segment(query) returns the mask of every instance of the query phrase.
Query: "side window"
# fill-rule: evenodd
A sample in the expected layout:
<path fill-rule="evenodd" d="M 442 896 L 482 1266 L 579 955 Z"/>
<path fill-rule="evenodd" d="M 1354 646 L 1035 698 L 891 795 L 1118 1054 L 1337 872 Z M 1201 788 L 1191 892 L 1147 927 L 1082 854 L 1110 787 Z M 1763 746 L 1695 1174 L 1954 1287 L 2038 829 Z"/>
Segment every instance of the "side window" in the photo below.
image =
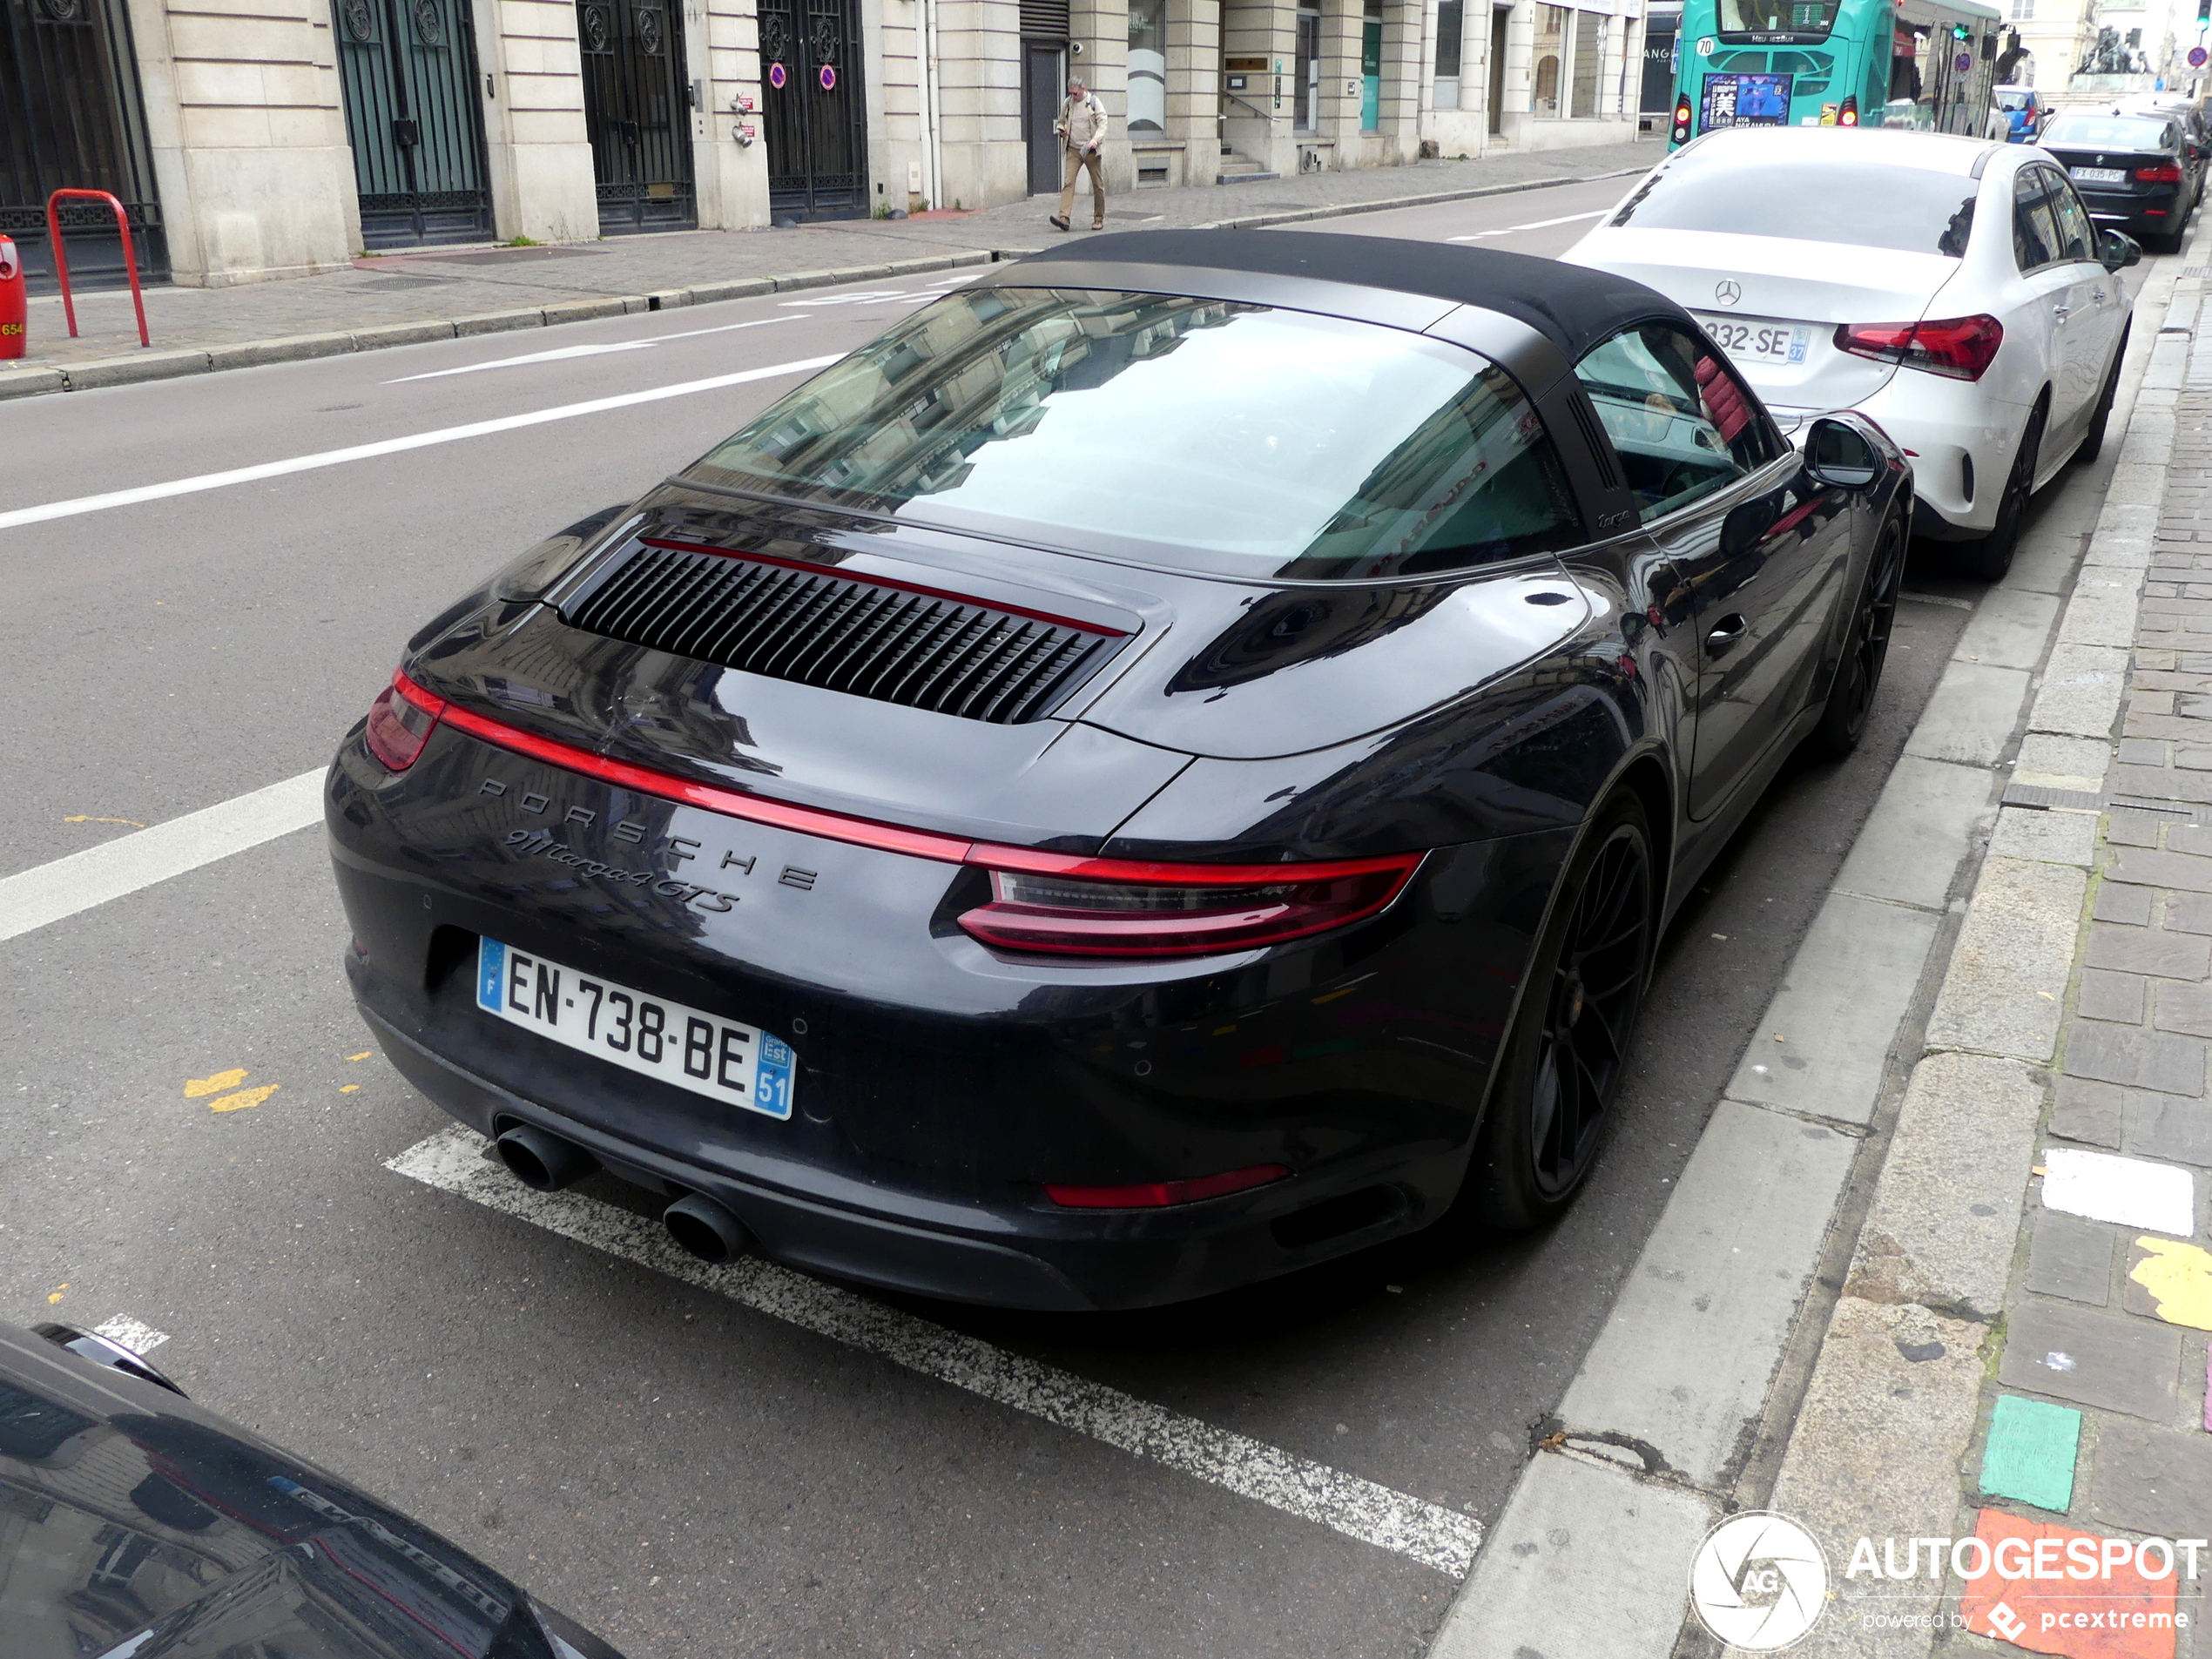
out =
<path fill-rule="evenodd" d="M 1757 406 L 1711 347 L 1679 328 L 1656 323 L 1626 330 L 1595 347 L 1579 361 L 1575 371 L 1614 445 L 1646 523 L 1676 510 L 1757 469 L 1778 451 Z"/>
<path fill-rule="evenodd" d="M 2027 168 L 2016 176 L 2013 229 L 2016 260 L 2020 271 L 2025 274 L 2051 265 L 2059 256 L 2060 238 L 2045 192 L 2041 168 Z"/>
<path fill-rule="evenodd" d="M 2061 243 L 2060 256 L 2068 261 L 2096 263 L 2096 239 L 2093 222 L 2070 182 L 2051 175 L 2047 179 L 2053 215 Z"/>

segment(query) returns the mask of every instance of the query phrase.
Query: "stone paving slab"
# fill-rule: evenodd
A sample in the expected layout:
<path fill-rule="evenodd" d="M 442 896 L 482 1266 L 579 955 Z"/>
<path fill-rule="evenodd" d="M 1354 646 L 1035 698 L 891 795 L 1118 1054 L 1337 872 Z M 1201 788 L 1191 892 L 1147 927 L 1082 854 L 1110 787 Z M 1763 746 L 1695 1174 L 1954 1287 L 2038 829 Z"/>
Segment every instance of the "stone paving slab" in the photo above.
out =
<path fill-rule="evenodd" d="M 437 339 L 513 330 L 853 281 L 899 281 L 1034 251 L 1056 237 L 1045 220 L 1050 201 L 1040 197 L 983 212 L 930 213 L 903 220 L 860 219 L 752 231 L 673 233 L 554 246 L 415 250 L 362 257 L 345 269 L 305 278 L 210 289 L 156 284 L 145 295 L 153 348 L 139 348 L 127 293 L 97 293 L 78 297 L 81 338 L 67 337 L 57 296 L 32 299 L 24 363 L 0 366 L 0 399 Z M 1302 176 L 1256 185 L 1145 190 L 1112 200 L 1109 230 L 1281 225 L 1628 175 L 1656 164 L 1663 146 L 1655 140 Z"/>

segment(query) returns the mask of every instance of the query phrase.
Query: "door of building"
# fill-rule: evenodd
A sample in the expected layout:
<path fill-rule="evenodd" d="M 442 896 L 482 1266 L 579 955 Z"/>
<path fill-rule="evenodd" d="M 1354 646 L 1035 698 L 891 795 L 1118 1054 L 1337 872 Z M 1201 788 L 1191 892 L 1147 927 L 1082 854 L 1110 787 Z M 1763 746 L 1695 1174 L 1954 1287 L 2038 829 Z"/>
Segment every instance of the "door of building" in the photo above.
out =
<path fill-rule="evenodd" d="M 1511 12 L 1511 6 L 1494 6 L 1488 64 L 1487 105 L 1487 132 L 1494 137 L 1503 132 L 1504 95 L 1507 37 Z"/>
<path fill-rule="evenodd" d="M 126 12 L 122 0 L 0 0 L 0 233 L 15 239 L 34 288 L 51 287 L 52 266 L 43 205 L 52 190 L 71 187 L 109 191 L 125 204 L 140 273 L 166 275 L 166 258 Z M 72 282 L 98 284 L 124 278 L 122 244 L 105 204 L 75 204 L 61 212 Z"/>
<path fill-rule="evenodd" d="M 604 235 L 692 228 L 697 225 L 691 102 L 682 31 L 682 7 L 667 0 L 585 0 L 577 8 L 587 129 L 593 157 L 600 233 Z"/>
<path fill-rule="evenodd" d="M 1374 0 L 1370 0 L 1370 13 L 1362 24 L 1360 127 L 1363 132 L 1379 131 L 1381 82 L 1382 24 L 1379 17 L 1372 14 L 1380 9 Z"/>
<path fill-rule="evenodd" d="M 1294 128 L 1301 132 L 1315 132 L 1318 104 L 1320 17 L 1318 9 L 1305 8 L 1297 14 L 1294 58 Z"/>
<path fill-rule="evenodd" d="M 1028 188 L 1030 194 L 1056 193 L 1062 185 L 1063 142 L 1054 130 L 1061 102 L 1066 95 L 1061 69 L 1064 49 L 1062 43 L 1023 40 L 1022 129 L 1027 148 Z"/>
<path fill-rule="evenodd" d="M 763 131 L 766 142 L 771 213 L 778 219 L 819 219 L 864 217 L 869 209 L 858 0 L 759 0 L 759 13 L 763 79 Z"/>
<path fill-rule="evenodd" d="M 338 0 L 335 31 L 347 132 L 354 154 L 364 244 L 371 247 L 476 241 L 490 237 L 492 222 L 469 0 Z"/>

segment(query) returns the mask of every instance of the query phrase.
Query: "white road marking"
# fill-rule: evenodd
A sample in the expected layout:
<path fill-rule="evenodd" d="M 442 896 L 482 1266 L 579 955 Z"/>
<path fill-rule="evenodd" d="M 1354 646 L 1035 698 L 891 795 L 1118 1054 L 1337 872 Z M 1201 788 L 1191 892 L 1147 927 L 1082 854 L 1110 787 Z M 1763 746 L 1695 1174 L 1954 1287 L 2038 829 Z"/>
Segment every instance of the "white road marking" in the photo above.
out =
<path fill-rule="evenodd" d="M 1460 1579 L 1467 1574 L 1483 1538 L 1483 1525 L 1474 1518 L 1217 1427 L 758 1258 L 713 1267 L 685 1253 L 652 1222 L 575 1192 L 537 1193 L 482 1157 L 484 1138 L 457 1124 L 422 1141 L 386 1163 L 398 1173 L 739 1303 L 747 1307 L 1349 1536 L 1396 1552 Z"/>
<path fill-rule="evenodd" d="M 395 385 L 496 369 L 649 348 L 662 342 L 755 327 L 796 320 L 774 317 L 654 336 L 627 341 L 577 345 L 390 380 L 383 384 Z"/>
<path fill-rule="evenodd" d="M 321 820 L 321 786 L 327 770 L 320 767 L 284 781 L 0 880 L 0 941 L 13 938 Z"/>
<path fill-rule="evenodd" d="M 415 434 L 343 448 L 0 513 L 0 530 L 360 461 L 824 368 L 842 359 L 842 352 L 820 356 Z"/>
<path fill-rule="evenodd" d="M 94 1328 L 94 1333 L 105 1337 L 142 1357 L 169 1339 L 168 1334 L 128 1315 L 116 1317 Z"/>
<path fill-rule="evenodd" d="M 1445 239 L 1453 242 L 1464 242 L 1494 238 L 1542 228 L 1547 228 L 1601 217 L 1614 210 L 1609 207 L 1593 211 Z"/>

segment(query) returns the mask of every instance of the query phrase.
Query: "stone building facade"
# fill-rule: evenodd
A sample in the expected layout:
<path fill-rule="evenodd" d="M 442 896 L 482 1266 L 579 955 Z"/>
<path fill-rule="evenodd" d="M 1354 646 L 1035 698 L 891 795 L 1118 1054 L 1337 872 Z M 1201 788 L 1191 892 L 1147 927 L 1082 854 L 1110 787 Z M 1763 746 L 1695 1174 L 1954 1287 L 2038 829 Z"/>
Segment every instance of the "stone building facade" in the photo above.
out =
<path fill-rule="evenodd" d="M 0 223 L 42 268 L 37 206 L 60 185 L 109 189 L 128 206 L 142 259 L 185 283 L 219 285 L 324 271 L 369 250 L 501 241 L 570 242 L 633 233 L 999 205 L 1057 188 L 1060 158 L 1050 128 L 1068 74 L 1083 76 L 1115 118 L 1106 169 L 1114 192 L 1406 164 L 1425 152 L 1453 157 L 1615 140 L 1635 131 L 1643 1 L 1323 0 L 1 0 L 26 49 L 0 61 L 0 111 L 50 139 L 0 157 Z M 73 210 L 72 266 L 100 262 L 99 210 Z"/>

